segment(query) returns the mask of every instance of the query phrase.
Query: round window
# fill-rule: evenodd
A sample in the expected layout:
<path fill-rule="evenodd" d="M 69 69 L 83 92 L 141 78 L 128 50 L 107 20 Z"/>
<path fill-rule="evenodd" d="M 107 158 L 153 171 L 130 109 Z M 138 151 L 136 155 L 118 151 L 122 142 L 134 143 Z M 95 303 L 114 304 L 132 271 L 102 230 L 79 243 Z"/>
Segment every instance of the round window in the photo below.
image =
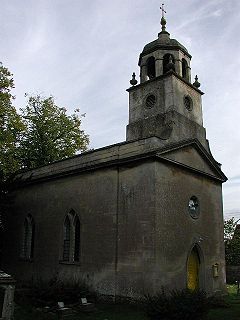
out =
<path fill-rule="evenodd" d="M 152 94 L 151 94 L 147 96 L 146 101 L 146 106 L 147 108 L 151 108 L 154 107 L 155 103 L 156 105 L 156 96 Z"/>
<path fill-rule="evenodd" d="M 198 197 L 192 196 L 189 201 L 188 206 L 189 213 L 190 215 L 193 219 L 197 219 L 199 216 L 199 202 L 197 198 Z"/>
<path fill-rule="evenodd" d="M 184 99 L 184 104 L 187 110 L 190 111 L 193 109 L 193 103 L 191 98 L 189 97 L 191 96 L 185 96 Z"/>

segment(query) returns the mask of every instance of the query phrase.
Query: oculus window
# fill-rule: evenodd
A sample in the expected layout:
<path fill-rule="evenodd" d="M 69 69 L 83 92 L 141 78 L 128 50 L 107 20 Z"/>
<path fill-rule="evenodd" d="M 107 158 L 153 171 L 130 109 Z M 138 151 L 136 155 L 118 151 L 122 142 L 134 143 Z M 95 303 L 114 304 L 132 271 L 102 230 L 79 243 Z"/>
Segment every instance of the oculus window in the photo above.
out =
<path fill-rule="evenodd" d="M 188 205 L 188 211 L 190 215 L 193 219 L 197 219 L 199 217 L 199 213 L 200 209 L 199 202 L 198 198 L 196 196 L 192 196 L 189 200 Z"/>

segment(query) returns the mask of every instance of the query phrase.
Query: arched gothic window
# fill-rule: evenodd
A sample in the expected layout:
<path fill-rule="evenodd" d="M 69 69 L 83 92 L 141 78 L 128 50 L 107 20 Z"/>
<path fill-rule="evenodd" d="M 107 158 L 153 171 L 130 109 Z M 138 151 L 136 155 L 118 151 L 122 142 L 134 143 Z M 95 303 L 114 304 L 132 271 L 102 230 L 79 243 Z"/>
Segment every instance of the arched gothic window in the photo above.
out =
<path fill-rule="evenodd" d="M 182 77 L 186 80 L 188 80 L 188 66 L 187 62 L 183 57 L 182 62 Z"/>
<path fill-rule="evenodd" d="M 79 261 L 80 249 L 80 222 L 78 217 L 75 218 L 74 227 L 74 233 L 75 237 L 74 242 L 74 261 Z"/>
<path fill-rule="evenodd" d="M 34 245 L 34 241 L 35 227 L 33 219 L 31 215 L 29 215 L 25 218 L 23 226 L 23 235 L 22 248 L 21 257 L 25 259 L 32 259 L 33 257 Z"/>
<path fill-rule="evenodd" d="M 70 220 L 68 216 L 67 216 L 64 223 L 64 231 L 63 248 L 63 261 L 69 261 L 70 255 L 70 237 L 71 229 Z"/>
<path fill-rule="evenodd" d="M 155 78 L 156 76 L 155 58 L 153 57 L 149 57 L 147 60 L 147 72 L 148 80 L 151 79 Z"/>
<path fill-rule="evenodd" d="M 175 70 L 175 65 L 174 67 L 175 61 L 174 56 L 168 53 L 163 56 L 163 74 L 164 74 L 168 71 L 172 69 L 174 72 Z M 170 67 L 170 63 L 174 65 L 172 65 Z"/>
<path fill-rule="evenodd" d="M 63 248 L 62 259 L 63 261 L 74 262 L 79 262 L 80 258 L 80 234 L 81 226 L 79 218 L 75 212 L 74 210 L 71 210 L 67 216 L 65 218 L 63 228 Z"/>

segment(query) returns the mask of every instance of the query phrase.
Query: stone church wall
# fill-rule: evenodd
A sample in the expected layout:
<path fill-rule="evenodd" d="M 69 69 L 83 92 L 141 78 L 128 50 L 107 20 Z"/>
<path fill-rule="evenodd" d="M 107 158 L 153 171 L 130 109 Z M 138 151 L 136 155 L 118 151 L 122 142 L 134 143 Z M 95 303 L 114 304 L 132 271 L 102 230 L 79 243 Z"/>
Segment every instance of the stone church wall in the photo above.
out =
<path fill-rule="evenodd" d="M 227 179 L 216 160 L 212 156 L 203 126 L 200 84 L 195 77 L 195 83 L 189 82 L 191 78 L 190 65 L 191 56 L 185 47 L 166 32 L 166 19 L 161 19 L 162 29 L 157 39 L 147 44 L 140 55 L 139 60 L 141 83 L 137 84 L 134 73 L 129 90 L 129 123 L 127 127 L 127 138 L 124 142 L 90 151 L 25 172 L 20 173 L 15 177 L 14 186 L 16 191 L 12 193 L 12 208 L 8 215 L 5 238 L 3 267 L 17 278 L 25 281 L 50 280 L 56 277 L 66 282 L 78 282 L 84 280 L 102 294 L 137 297 L 143 294 L 156 292 L 163 286 L 167 289 L 185 288 L 194 289 L 200 287 L 211 293 L 224 290 L 225 282 L 222 203 L 222 191 L 221 186 Z"/>
<path fill-rule="evenodd" d="M 137 143 L 122 144 L 120 154 L 131 155 L 131 161 L 123 161 L 118 165 L 113 164 L 100 168 L 57 178 L 45 175 L 45 181 L 35 181 L 18 189 L 13 196 L 13 207 L 8 221 L 4 267 L 17 278 L 26 281 L 49 280 L 56 277 L 66 282 L 76 282 L 84 280 L 102 294 L 138 297 L 143 294 L 157 292 L 163 285 L 167 288 L 185 288 L 187 280 L 187 260 L 193 246 L 198 245 L 201 262 L 200 286 L 210 292 L 222 290 L 225 283 L 224 250 L 222 241 L 223 231 L 221 183 L 205 175 L 214 175 L 209 166 L 195 149 L 183 147 L 180 152 L 170 151 L 166 154 L 145 158 L 135 158 L 137 149 L 142 150 L 144 141 Z M 81 226 L 80 247 L 80 262 L 63 262 L 63 226 L 65 217 L 72 209 L 79 217 Z M 23 239 L 23 224 L 26 215 L 32 215 L 35 225 L 35 234 L 33 259 L 23 260 L 21 254 Z M 188 201 L 194 194 L 200 201 L 200 214 L 198 219 L 193 219 L 188 213 Z M 214 278 L 212 268 L 215 263 L 219 263 L 219 275 Z M 55 170 L 64 165 L 67 171 L 67 163 L 53 164 Z M 201 174 L 191 171 L 191 166 L 207 174 Z M 151 148 L 150 139 L 145 141 L 146 148 Z M 97 151 L 92 153 L 94 160 L 97 156 Z M 178 165 L 174 162 L 180 161 L 184 166 Z M 108 156 L 113 153 L 110 148 Z M 107 157 L 107 148 L 104 152 Z"/>
<path fill-rule="evenodd" d="M 155 194 L 154 190 L 155 174 L 155 166 L 153 161 L 148 161 L 133 167 L 122 167 L 120 175 L 120 181 L 121 191 L 120 189 L 119 227 L 118 270 L 117 277 L 118 287 L 117 294 L 129 296 L 135 296 L 141 294 L 149 290 L 149 284 L 152 278 L 150 271 L 155 259 L 154 242 L 155 218 Z"/>
<path fill-rule="evenodd" d="M 148 163 L 121 167 L 120 169 L 114 168 L 109 168 L 40 183 L 21 188 L 16 193 L 14 199 L 14 212 L 9 216 L 7 241 L 14 239 L 8 251 L 6 265 L 17 278 L 26 281 L 49 280 L 57 277 L 64 281 L 71 281 L 75 282 L 83 279 L 93 286 L 102 293 L 107 294 L 132 295 L 144 291 L 145 271 L 148 267 L 149 261 L 153 261 L 153 241 L 155 200 L 154 191 L 154 166 Z M 64 218 L 72 208 L 79 217 L 81 225 L 81 250 L 79 263 L 62 262 L 63 232 Z M 29 214 L 33 217 L 35 225 L 34 259 L 25 261 L 21 257 L 24 218 Z"/>
<path fill-rule="evenodd" d="M 225 265 L 224 250 L 222 238 L 223 236 L 222 197 L 221 185 L 204 177 L 189 172 L 173 165 L 157 162 L 156 167 L 157 176 L 156 183 L 156 263 L 159 267 L 156 282 L 156 287 L 162 283 L 169 287 L 186 287 L 187 279 L 187 263 L 188 255 L 194 245 L 197 245 L 199 250 L 201 270 L 200 271 L 200 287 L 210 292 L 224 290 L 225 280 Z M 196 196 L 200 204 L 200 213 L 198 219 L 194 219 L 189 215 L 188 204 L 189 200 L 192 196 Z M 215 263 L 219 263 L 219 276 L 214 279 L 212 267 Z"/>
<path fill-rule="evenodd" d="M 39 278 L 43 280 L 48 280 L 58 275 L 63 279 L 78 278 L 80 273 L 89 277 L 95 271 L 99 272 L 103 269 L 113 270 L 115 258 L 116 222 L 117 188 L 116 180 L 117 178 L 117 171 L 112 169 L 102 171 L 97 171 L 93 173 L 84 174 L 32 185 L 22 188 L 16 193 L 14 209 L 14 213 L 8 225 L 9 231 L 9 237 L 16 240 L 11 246 L 11 252 L 8 254 L 10 266 L 16 277 L 24 278 L 29 280 Z M 64 218 L 72 208 L 79 217 L 81 225 L 81 242 L 80 263 L 73 263 L 61 262 L 62 258 L 63 234 L 63 228 Z M 27 214 L 31 214 L 35 223 L 35 234 L 34 253 L 32 261 L 24 261 L 20 259 L 22 236 L 22 225 Z M 10 235 L 17 232 L 15 236 Z"/>

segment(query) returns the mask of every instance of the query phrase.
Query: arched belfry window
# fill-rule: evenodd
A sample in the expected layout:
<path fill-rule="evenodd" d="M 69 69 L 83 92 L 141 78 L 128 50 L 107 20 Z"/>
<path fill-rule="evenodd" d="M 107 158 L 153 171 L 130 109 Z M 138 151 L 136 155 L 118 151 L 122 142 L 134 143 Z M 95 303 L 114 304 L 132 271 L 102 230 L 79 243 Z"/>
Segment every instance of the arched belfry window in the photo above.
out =
<path fill-rule="evenodd" d="M 163 74 L 164 74 L 170 70 L 176 71 L 175 70 L 175 60 L 173 56 L 173 55 L 168 53 L 163 56 Z"/>
<path fill-rule="evenodd" d="M 186 80 L 188 80 L 188 66 L 187 62 L 183 57 L 182 62 L 182 77 Z"/>
<path fill-rule="evenodd" d="M 30 215 L 29 215 L 24 219 L 23 228 L 23 233 L 22 246 L 21 257 L 25 259 L 31 259 L 33 258 L 34 244 L 35 226 L 33 219 L 34 218 Z"/>
<path fill-rule="evenodd" d="M 155 62 L 155 58 L 153 57 L 149 57 L 147 60 L 147 74 L 148 80 L 152 79 L 156 77 L 156 71 Z"/>
<path fill-rule="evenodd" d="M 78 216 L 73 209 L 67 215 L 65 218 L 63 228 L 63 245 L 62 260 L 66 262 L 79 262 L 80 260 L 80 244 L 81 232 L 80 234 L 81 227 L 80 220 Z"/>

